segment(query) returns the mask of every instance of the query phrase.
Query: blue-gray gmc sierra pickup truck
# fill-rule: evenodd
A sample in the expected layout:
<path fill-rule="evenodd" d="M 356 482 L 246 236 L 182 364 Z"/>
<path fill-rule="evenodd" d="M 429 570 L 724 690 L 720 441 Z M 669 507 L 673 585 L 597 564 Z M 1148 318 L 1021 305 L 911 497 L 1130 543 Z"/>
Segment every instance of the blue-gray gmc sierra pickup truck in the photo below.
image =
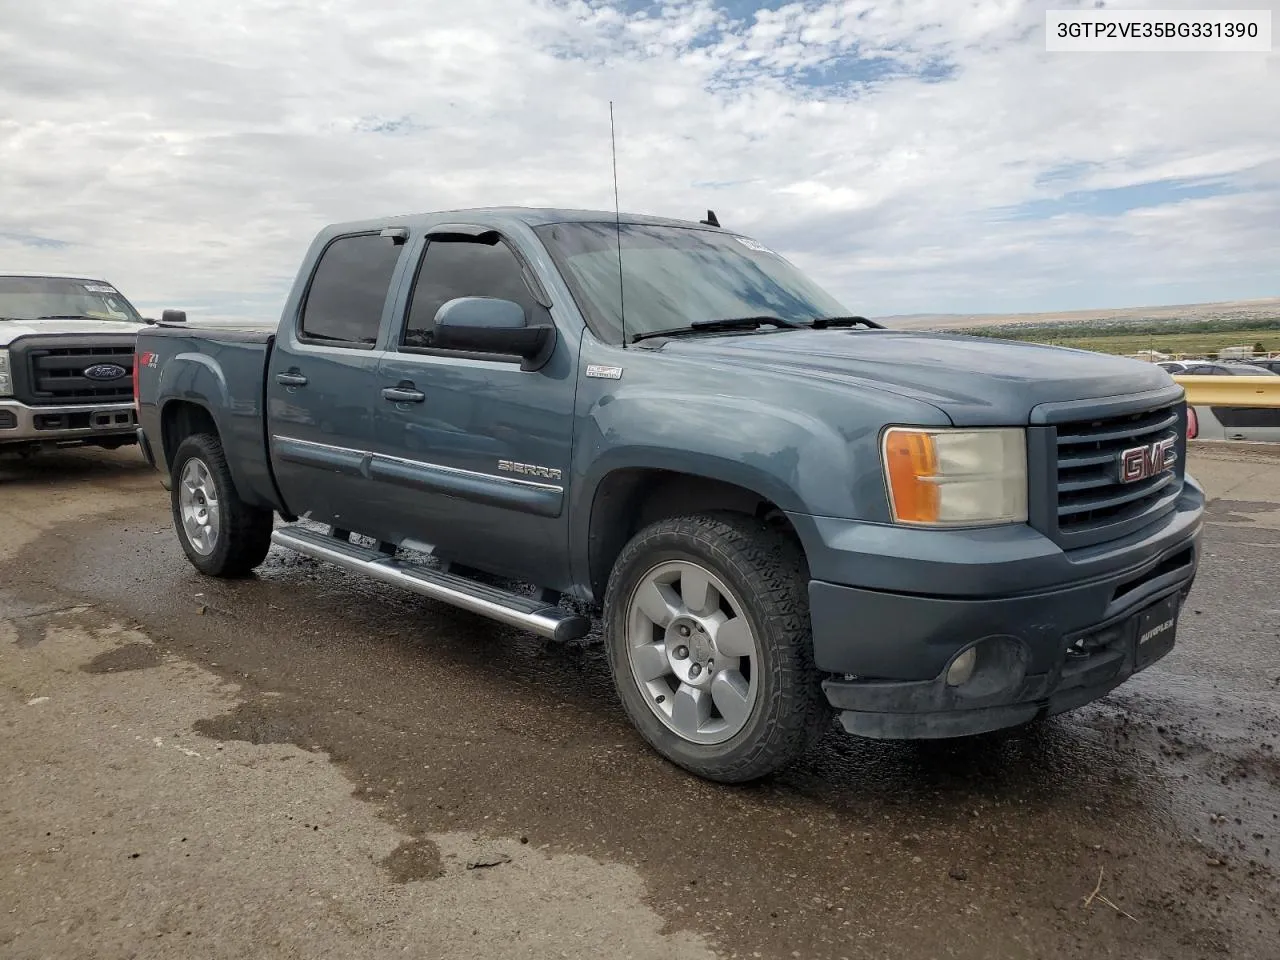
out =
<path fill-rule="evenodd" d="M 764 244 L 718 225 L 580 211 L 477 209 L 332 225 L 313 240 L 275 332 L 148 326 L 137 337 L 139 441 L 170 489 L 176 531 L 193 566 L 210 576 L 242 576 L 263 561 L 272 543 L 551 638 L 580 638 L 598 612 L 618 694 L 634 726 L 661 755 L 706 778 L 742 782 L 774 771 L 801 755 L 837 714 L 847 732 L 881 738 L 949 737 L 999 730 L 1087 704 L 1168 652 L 1198 564 L 1204 493 L 1185 471 L 1185 393 L 1157 365 L 1068 349 L 883 328 L 849 311 Z"/>

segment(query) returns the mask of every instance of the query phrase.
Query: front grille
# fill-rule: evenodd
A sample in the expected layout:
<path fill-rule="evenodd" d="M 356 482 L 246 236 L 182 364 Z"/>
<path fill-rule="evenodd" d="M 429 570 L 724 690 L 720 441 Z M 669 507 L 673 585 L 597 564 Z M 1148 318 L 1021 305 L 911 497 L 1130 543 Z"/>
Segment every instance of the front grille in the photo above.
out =
<path fill-rule="evenodd" d="M 1110 528 L 1130 527 L 1133 520 L 1154 519 L 1171 508 L 1181 490 L 1185 449 L 1183 404 L 1177 403 L 1128 415 L 1058 424 L 1056 430 L 1057 501 L 1056 506 L 1058 532 L 1068 537 L 1100 540 Z M 1148 478 L 1126 483 L 1119 477 L 1122 452 L 1168 438 L 1173 440 L 1178 459 Z"/>
<path fill-rule="evenodd" d="M 26 400 L 32 404 L 66 404 L 132 401 L 132 373 L 134 349 L 132 345 L 117 342 L 113 344 L 43 346 L 27 350 L 28 378 Z M 123 368 L 124 374 L 118 378 L 104 381 L 85 377 L 85 370 L 100 364 L 110 364 Z"/>

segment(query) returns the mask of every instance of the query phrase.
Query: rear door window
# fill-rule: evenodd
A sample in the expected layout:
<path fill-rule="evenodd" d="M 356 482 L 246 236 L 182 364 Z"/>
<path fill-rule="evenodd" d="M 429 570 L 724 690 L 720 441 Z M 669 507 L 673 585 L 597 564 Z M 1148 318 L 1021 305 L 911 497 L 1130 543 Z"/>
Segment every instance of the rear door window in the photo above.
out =
<path fill-rule="evenodd" d="M 392 239 L 374 234 L 339 237 L 325 249 L 314 272 L 301 314 L 300 333 L 302 339 L 369 349 L 375 344 L 391 280 L 403 248 L 395 244 Z"/>

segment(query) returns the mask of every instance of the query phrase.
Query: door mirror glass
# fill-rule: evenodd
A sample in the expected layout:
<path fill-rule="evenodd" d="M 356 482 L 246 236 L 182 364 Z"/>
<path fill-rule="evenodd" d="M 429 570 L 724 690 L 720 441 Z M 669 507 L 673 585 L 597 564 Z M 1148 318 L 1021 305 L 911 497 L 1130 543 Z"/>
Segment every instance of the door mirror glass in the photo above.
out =
<path fill-rule="evenodd" d="M 445 302 L 434 315 L 434 345 L 442 349 L 511 355 L 531 360 L 545 353 L 555 334 L 553 326 L 528 326 L 523 307 L 511 300 L 485 297 L 460 297 Z"/>

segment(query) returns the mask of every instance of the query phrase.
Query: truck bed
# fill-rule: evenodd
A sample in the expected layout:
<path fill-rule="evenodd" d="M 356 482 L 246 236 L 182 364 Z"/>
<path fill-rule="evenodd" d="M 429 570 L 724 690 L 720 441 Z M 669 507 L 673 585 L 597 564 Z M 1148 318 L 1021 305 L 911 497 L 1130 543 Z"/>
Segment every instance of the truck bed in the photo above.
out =
<path fill-rule="evenodd" d="M 258 327 L 199 327 L 159 324 L 142 329 L 137 338 L 139 385 L 139 422 L 146 437 L 161 438 L 163 419 L 180 415 L 201 417 L 193 408 L 199 408 L 212 419 L 221 437 L 237 490 L 246 503 L 276 510 L 283 508 L 269 465 L 266 435 L 265 382 L 268 359 L 276 332 Z M 168 487 L 168 451 L 155 444 L 149 450 Z"/>
<path fill-rule="evenodd" d="M 175 324 L 158 323 L 147 327 L 141 332 L 139 336 L 158 336 L 223 341 L 242 343 L 269 343 L 274 337 L 276 332 L 274 328 L 255 324 L 212 323 L 203 325 L 197 323 Z"/>

